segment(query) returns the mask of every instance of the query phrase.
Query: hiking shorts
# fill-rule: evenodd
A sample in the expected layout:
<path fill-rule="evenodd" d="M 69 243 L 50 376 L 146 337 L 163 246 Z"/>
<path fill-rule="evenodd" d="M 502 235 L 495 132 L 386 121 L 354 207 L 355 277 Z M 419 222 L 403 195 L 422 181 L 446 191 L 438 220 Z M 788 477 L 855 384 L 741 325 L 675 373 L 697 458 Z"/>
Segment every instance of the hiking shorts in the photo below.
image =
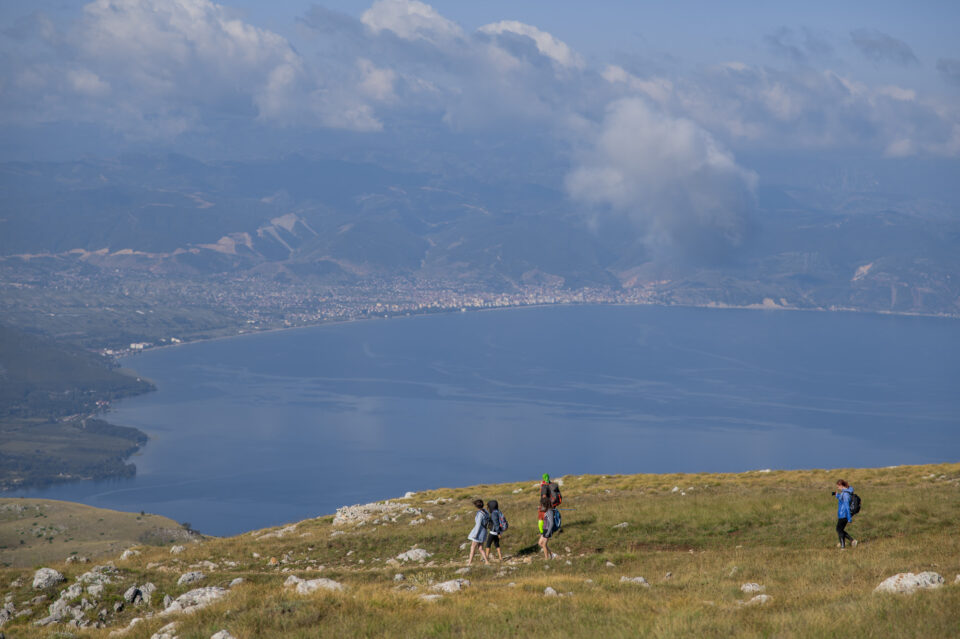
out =
<path fill-rule="evenodd" d="M 483 547 L 488 549 L 492 546 L 500 549 L 500 535 L 489 533 L 487 537 L 483 544 Z"/>

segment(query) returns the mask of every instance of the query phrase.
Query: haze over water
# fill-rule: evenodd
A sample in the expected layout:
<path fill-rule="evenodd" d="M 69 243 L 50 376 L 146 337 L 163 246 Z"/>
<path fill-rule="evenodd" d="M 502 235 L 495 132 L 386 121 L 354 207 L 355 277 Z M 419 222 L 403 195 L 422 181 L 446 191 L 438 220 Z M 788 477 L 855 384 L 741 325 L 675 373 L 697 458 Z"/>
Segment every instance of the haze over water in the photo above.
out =
<path fill-rule="evenodd" d="M 960 460 L 960 324 L 949 320 L 837 313 L 768 312 L 687 308 L 581 306 L 438 315 L 334 325 L 233 338 L 147 352 L 124 363 L 157 383 L 158 392 L 122 402 L 108 419 L 143 429 L 152 440 L 134 460 L 139 474 L 132 480 L 74 484 L 26 494 L 170 516 L 209 534 L 229 534 L 330 513 L 342 505 L 400 496 L 410 489 L 536 479 L 541 474 L 739 471 L 754 469 L 864 467 Z"/>

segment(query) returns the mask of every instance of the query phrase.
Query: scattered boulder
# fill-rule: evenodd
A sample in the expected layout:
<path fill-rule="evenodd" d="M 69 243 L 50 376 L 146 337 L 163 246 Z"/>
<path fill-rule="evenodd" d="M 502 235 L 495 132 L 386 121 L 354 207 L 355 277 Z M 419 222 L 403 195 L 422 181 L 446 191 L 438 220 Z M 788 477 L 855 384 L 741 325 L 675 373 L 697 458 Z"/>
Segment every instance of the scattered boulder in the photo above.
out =
<path fill-rule="evenodd" d="M 140 555 L 140 551 L 133 549 L 126 549 L 120 556 L 120 560 L 127 560 Z"/>
<path fill-rule="evenodd" d="M 739 601 L 738 604 L 748 606 L 763 605 L 773 600 L 769 595 L 764 594 L 760 594 L 755 596 L 749 600 L 745 601 Z"/>
<path fill-rule="evenodd" d="M 757 583 L 750 582 L 752 583 L 745 583 L 740 586 L 740 590 L 744 593 L 760 593 L 764 591 L 765 587 Z"/>
<path fill-rule="evenodd" d="M 235 639 L 235 637 L 228 631 L 224 629 L 219 631 L 213 635 L 211 635 L 210 639 Z"/>
<path fill-rule="evenodd" d="M 396 559 L 405 562 L 411 561 L 422 562 L 433 555 L 424 549 L 417 548 L 413 548 L 403 553 L 397 555 Z"/>
<path fill-rule="evenodd" d="M 137 602 L 142 601 L 142 594 L 139 588 L 135 585 L 128 588 L 125 592 L 123 596 L 125 601 L 129 603 L 133 604 Z"/>
<path fill-rule="evenodd" d="M 623 529 L 628 528 L 630 524 L 627 522 L 622 522 L 613 526 L 612 527 L 612 528 L 617 529 Z"/>
<path fill-rule="evenodd" d="M 556 590 L 549 586 L 544 589 L 543 595 L 549 597 L 554 597 L 558 596 L 558 594 Z"/>
<path fill-rule="evenodd" d="M 422 509 L 409 506 L 405 504 L 387 501 L 360 505 L 346 506 L 337 509 L 333 522 L 333 526 L 360 525 L 370 522 L 374 519 L 379 519 L 383 523 L 394 521 L 397 516 L 405 514 L 419 516 L 423 514 Z"/>
<path fill-rule="evenodd" d="M 32 585 L 33 589 L 46 589 L 55 586 L 61 582 L 65 581 L 65 577 L 57 571 L 49 568 L 41 568 L 35 572 Z"/>
<path fill-rule="evenodd" d="M 152 597 L 157 588 L 153 583 L 148 582 L 140 586 L 141 598 L 142 603 L 150 605 Z"/>
<path fill-rule="evenodd" d="M 305 580 L 291 575 L 284 584 L 285 587 L 295 587 L 296 593 L 304 595 L 310 594 L 318 590 L 338 591 L 342 591 L 346 588 L 340 583 L 328 578 L 318 578 L 310 580 Z"/>
<path fill-rule="evenodd" d="M 393 580 L 396 582 L 400 582 L 405 580 L 406 578 L 404 574 L 400 573 L 396 573 L 394 576 Z"/>
<path fill-rule="evenodd" d="M 649 588 L 650 585 L 646 579 L 642 576 L 634 577 L 621 576 L 620 583 L 631 583 L 643 586 Z"/>
<path fill-rule="evenodd" d="M 179 622 L 172 622 L 160 628 L 155 634 L 154 632 L 150 639 L 176 639 L 176 629 Z"/>
<path fill-rule="evenodd" d="M 84 556 L 72 555 L 66 559 L 65 563 L 69 564 L 78 563 L 89 563 L 90 559 Z"/>
<path fill-rule="evenodd" d="M 181 613 L 188 614 L 205 607 L 224 597 L 228 592 L 226 589 L 218 587 L 202 587 L 187 592 L 173 600 L 165 609 L 162 614 L 170 614 Z"/>
<path fill-rule="evenodd" d="M 87 587 L 87 593 L 91 596 L 97 598 L 101 597 L 105 587 L 101 584 L 94 584 Z"/>
<path fill-rule="evenodd" d="M 194 583 L 201 581 L 207 577 L 204 573 L 197 571 L 191 571 L 183 574 L 178 580 L 177 584 L 182 585 Z"/>
<path fill-rule="evenodd" d="M 918 574 L 910 573 L 900 573 L 886 579 L 875 588 L 874 592 L 880 592 L 910 594 L 914 593 L 919 589 L 928 589 L 937 588 L 943 585 L 944 581 L 942 576 L 934 572 L 926 571 Z"/>
<path fill-rule="evenodd" d="M 170 553 L 173 554 L 179 554 L 185 551 L 186 550 L 185 546 L 181 545 L 175 545 L 170 548 Z"/>
<path fill-rule="evenodd" d="M 460 578 L 433 585 L 431 589 L 438 592 L 451 593 L 457 592 L 470 585 L 470 580 Z"/>
<path fill-rule="evenodd" d="M 470 571 L 471 570 L 469 566 L 459 568 L 454 573 L 460 575 L 469 573 Z"/>
<path fill-rule="evenodd" d="M 605 564 L 606 567 L 616 567 L 616 566 L 613 562 L 609 561 L 608 560 Z"/>

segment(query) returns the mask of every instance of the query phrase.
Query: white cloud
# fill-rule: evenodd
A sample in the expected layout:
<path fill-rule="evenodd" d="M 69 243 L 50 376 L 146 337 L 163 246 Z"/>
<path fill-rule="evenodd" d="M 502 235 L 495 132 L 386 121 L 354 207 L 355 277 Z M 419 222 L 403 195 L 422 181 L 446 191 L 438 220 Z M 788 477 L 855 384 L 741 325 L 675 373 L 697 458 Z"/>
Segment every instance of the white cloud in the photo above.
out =
<path fill-rule="evenodd" d="M 583 69 L 585 64 L 581 56 L 574 51 L 565 43 L 552 35 L 533 26 L 516 21 L 501 21 L 480 27 L 477 31 L 489 35 L 497 35 L 508 33 L 530 38 L 535 44 L 539 52 L 553 61 L 558 65 L 565 68 Z"/>
<path fill-rule="evenodd" d="M 422 40 L 435 44 L 445 44 L 462 37 L 463 32 L 457 24 L 445 18 L 429 5 L 415 0 L 379 0 L 361 15 L 361 20 L 375 35 L 383 31 L 388 31 L 405 40 Z"/>
<path fill-rule="evenodd" d="M 572 197 L 597 211 L 608 210 L 625 215 L 637 223 L 648 244 L 654 247 L 712 254 L 740 245 L 746 233 L 757 177 L 739 166 L 729 152 L 723 149 L 709 133 L 688 119 L 673 117 L 636 98 L 626 98 L 611 103 L 591 147 L 581 155 L 577 166 L 566 177 L 566 187 Z"/>

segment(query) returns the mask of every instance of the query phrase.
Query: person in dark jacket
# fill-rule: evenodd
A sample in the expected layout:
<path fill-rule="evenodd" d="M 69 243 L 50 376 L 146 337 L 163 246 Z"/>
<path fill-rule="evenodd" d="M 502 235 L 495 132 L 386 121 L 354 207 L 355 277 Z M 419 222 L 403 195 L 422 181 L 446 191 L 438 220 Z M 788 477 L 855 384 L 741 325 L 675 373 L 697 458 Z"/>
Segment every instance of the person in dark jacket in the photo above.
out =
<path fill-rule="evenodd" d="M 500 535 L 503 532 L 500 527 L 500 512 L 497 500 L 490 500 L 486 503 L 489 514 L 490 523 L 488 525 L 488 534 L 483 544 L 485 550 L 487 551 L 488 557 L 491 555 L 491 548 L 495 547 L 498 554 L 498 561 L 502 561 L 502 556 L 500 546 Z"/>
<path fill-rule="evenodd" d="M 837 524 L 836 529 L 839 539 L 838 548 L 845 548 L 848 539 L 855 548 L 858 542 L 851 536 L 845 530 L 846 525 L 852 521 L 852 516 L 850 509 L 851 496 L 853 491 L 848 482 L 843 479 L 838 479 L 836 486 L 836 491 L 832 494 L 837 497 L 838 503 Z"/>

